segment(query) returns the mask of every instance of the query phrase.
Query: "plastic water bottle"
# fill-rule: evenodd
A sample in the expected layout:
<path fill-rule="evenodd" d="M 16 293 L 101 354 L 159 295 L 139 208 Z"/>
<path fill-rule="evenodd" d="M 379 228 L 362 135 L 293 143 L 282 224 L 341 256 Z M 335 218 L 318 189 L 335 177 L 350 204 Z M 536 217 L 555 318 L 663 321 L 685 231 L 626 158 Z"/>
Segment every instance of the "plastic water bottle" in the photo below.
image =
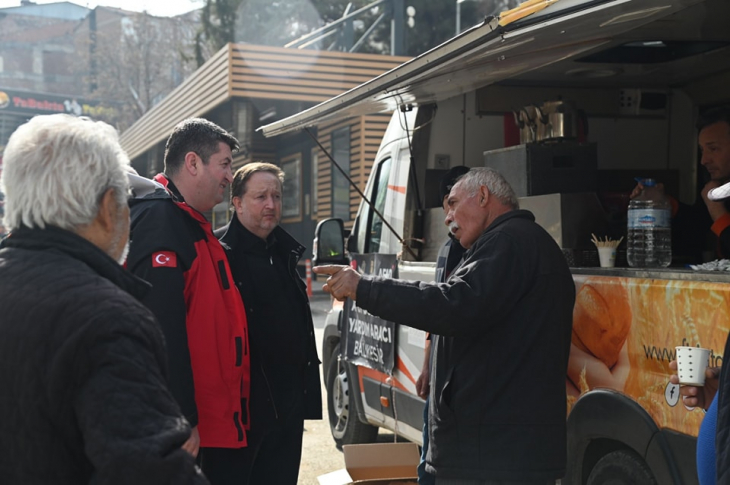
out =
<path fill-rule="evenodd" d="M 654 179 L 645 179 L 641 182 L 644 187 L 640 195 L 630 201 L 628 209 L 628 216 L 627 259 L 629 266 L 646 268 L 659 267 L 667 267 L 671 262 L 671 207 L 667 198 L 657 186 Z"/>

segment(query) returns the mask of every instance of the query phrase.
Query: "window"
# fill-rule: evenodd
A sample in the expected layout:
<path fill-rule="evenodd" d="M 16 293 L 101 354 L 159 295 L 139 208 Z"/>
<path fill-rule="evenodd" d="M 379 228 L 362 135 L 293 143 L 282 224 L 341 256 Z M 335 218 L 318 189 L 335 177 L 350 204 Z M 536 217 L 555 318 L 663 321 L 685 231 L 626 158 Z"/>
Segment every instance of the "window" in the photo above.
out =
<path fill-rule="evenodd" d="M 313 148 L 311 152 L 311 194 L 310 198 L 311 208 L 311 213 L 314 219 L 316 219 L 317 212 L 318 196 L 318 173 L 319 169 L 318 164 L 319 163 L 318 156 L 319 155 L 318 148 Z"/>
<path fill-rule="evenodd" d="M 332 217 L 341 219 L 344 221 L 350 221 L 350 189 L 348 180 L 334 165 L 332 168 Z M 350 130 L 348 126 L 332 133 L 332 155 L 337 163 L 348 176 L 350 175 Z"/>
<path fill-rule="evenodd" d="M 252 135 L 255 130 L 253 116 L 254 118 L 254 109 L 250 103 L 242 101 L 236 101 L 234 105 L 235 133 L 239 142 L 240 148 L 238 153 L 248 157 L 252 141 Z"/>
<path fill-rule="evenodd" d="M 220 228 L 228 223 L 232 215 L 230 208 L 230 185 L 229 185 L 224 195 L 224 200 L 212 209 L 210 218 L 213 230 Z"/>
<path fill-rule="evenodd" d="M 301 154 L 296 155 L 283 159 L 281 163 L 281 168 L 284 172 L 285 176 L 283 185 L 282 204 L 282 219 L 289 219 L 289 220 L 301 218 Z"/>

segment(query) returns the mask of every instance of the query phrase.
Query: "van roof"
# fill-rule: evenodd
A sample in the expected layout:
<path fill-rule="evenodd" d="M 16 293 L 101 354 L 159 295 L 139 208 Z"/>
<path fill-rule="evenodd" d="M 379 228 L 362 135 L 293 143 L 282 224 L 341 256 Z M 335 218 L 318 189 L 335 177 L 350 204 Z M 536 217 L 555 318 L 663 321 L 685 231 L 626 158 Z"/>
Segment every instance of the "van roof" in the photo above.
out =
<path fill-rule="evenodd" d="M 730 33 L 726 23 L 730 15 L 730 2 L 719 0 L 557 0 L 546 9 L 502 26 L 497 18 L 491 18 L 427 52 L 361 85 L 298 114 L 259 128 L 267 136 L 274 136 L 329 121 L 380 112 L 392 111 L 403 105 L 418 105 L 441 101 L 494 83 L 529 86 L 612 86 L 665 88 L 684 87 L 691 93 L 693 89 L 699 93 L 707 90 L 697 81 L 730 72 Z M 627 47 L 648 52 L 632 59 L 614 50 Z M 662 48 L 671 53 L 655 62 L 651 49 Z"/>

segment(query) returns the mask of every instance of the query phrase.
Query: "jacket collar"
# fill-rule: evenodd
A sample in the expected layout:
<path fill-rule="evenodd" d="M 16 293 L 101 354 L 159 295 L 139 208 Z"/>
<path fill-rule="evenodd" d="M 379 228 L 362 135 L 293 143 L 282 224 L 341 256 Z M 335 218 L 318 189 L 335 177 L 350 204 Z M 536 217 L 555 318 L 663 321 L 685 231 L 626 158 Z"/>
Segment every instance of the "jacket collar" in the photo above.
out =
<path fill-rule="evenodd" d="M 0 243 L 0 249 L 7 248 L 15 248 L 33 251 L 56 250 L 84 263 L 103 278 L 107 279 L 137 299 L 143 298 L 152 285 L 128 272 L 108 255 L 95 245 L 84 238 L 74 233 L 54 226 L 48 226 L 44 229 L 22 227 L 14 231 Z"/>
<path fill-rule="evenodd" d="M 183 197 L 179 190 L 168 176 L 163 173 L 159 173 L 152 179 L 161 184 L 166 190 L 169 196 L 176 202 L 185 202 Z"/>
<path fill-rule="evenodd" d="M 237 239 L 238 245 L 241 249 L 247 252 L 267 253 L 270 250 L 276 252 L 280 249 L 277 244 L 277 238 L 274 230 L 271 232 L 265 240 L 257 236 L 251 232 L 241 224 L 237 217 L 234 216 L 229 224 L 230 228 L 234 233 Z"/>
<path fill-rule="evenodd" d="M 186 203 L 182 195 L 179 190 L 168 176 L 163 173 L 159 173 L 152 179 L 155 181 L 161 183 L 167 192 L 168 196 L 172 198 L 176 205 L 187 212 L 192 217 L 199 222 L 203 224 L 208 224 L 209 222 L 205 216 L 196 209 Z"/>
<path fill-rule="evenodd" d="M 264 251 L 274 245 L 274 250 L 283 254 L 294 253 L 298 262 L 304 252 L 305 248 L 280 226 L 276 227 L 265 241 L 252 233 L 243 226 L 235 215 L 234 215 L 228 225 L 224 227 L 223 234 L 220 238 L 221 243 L 228 249 L 235 247 L 240 247 L 245 250 L 253 252 Z"/>
<path fill-rule="evenodd" d="M 469 250 L 468 255 L 472 254 L 476 247 L 480 246 L 489 233 L 493 232 L 500 226 L 506 222 L 513 219 L 522 219 L 534 222 L 535 220 L 534 216 L 530 211 L 517 209 L 505 213 L 497 217 L 492 222 L 478 238 Z"/>
<path fill-rule="evenodd" d="M 507 221 L 516 218 L 525 219 L 535 222 L 535 217 L 531 212 L 526 210 L 517 209 L 505 213 L 497 217 L 487 228 L 484 232 L 488 232 L 492 230 Z"/>

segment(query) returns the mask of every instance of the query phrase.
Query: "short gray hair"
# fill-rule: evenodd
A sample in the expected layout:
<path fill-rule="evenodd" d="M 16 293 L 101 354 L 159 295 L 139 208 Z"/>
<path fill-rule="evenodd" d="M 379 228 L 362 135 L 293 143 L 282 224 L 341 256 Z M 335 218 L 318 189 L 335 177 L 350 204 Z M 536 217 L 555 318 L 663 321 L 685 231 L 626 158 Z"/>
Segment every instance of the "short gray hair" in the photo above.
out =
<path fill-rule="evenodd" d="M 108 189 L 113 188 L 119 206 L 126 205 L 129 188 L 127 174 L 129 159 L 120 146 L 116 130 L 108 124 L 83 117 L 75 117 L 63 114 L 37 116 L 19 127 L 11 136 L 5 149 L 0 189 L 6 194 L 4 223 L 9 231 L 25 226 L 31 228 L 44 228 L 49 225 L 75 232 L 80 228 L 91 223 L 97 215 L 102 196 Z"/>
<path fill-rule="evenodd" d="M 493 168 L 475 167 L 459 178 L 457 183 L 461 185 L 469 197 L 476 195 L 481 186 L 486 186 L 490 194 L 495 196 L 501 203 L 513 209 L 519 209 L 519 204 L 515 192 L 503 176 Z"/>

